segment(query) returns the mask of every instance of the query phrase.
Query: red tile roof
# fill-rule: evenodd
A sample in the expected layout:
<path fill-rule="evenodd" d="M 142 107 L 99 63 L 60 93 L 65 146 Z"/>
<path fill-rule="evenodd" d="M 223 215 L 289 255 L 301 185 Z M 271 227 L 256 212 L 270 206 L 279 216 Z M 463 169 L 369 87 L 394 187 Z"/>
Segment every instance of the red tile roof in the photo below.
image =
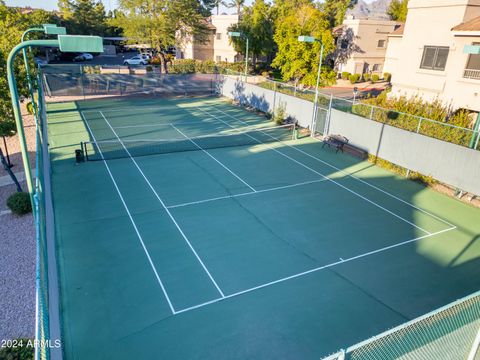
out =
<path fill-rule="evenodd" d="M 451 29 L 453 30 L 451 31 L 480 31 L 480 16 L 475 18 L 474 18 L 469 21 L 460 24 Z"/>

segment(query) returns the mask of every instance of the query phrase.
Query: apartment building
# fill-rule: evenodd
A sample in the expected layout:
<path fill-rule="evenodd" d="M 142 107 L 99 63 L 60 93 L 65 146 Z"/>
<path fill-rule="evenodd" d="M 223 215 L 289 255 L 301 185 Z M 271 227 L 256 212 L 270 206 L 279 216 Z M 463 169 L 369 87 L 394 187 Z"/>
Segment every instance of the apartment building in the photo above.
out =
<path fill-rule="evenodd" d="M 210 30 L 210 33 L 206 42 L 204 43 L 200 43 L 193 38 L 183 39 L 177 46 L 177 58 L 182 58 L 204 60 L 213 60 L 217 62 L 224 61 L 229 62 L 242 61 L 242 56 L 236 52 L 231 43 L 228 34 L 228 28 L 232 25 L 238 23 L 238 15 L 212 15 L 208 20 L 208 26 Z"/>
<path fill-rule="evenodd" d="M 419 95 L 428 100 L 438 98 L 447 104 L 451 104 L 455 108 L 463 108 L 475 111 L 480 111 L 480 55 L 465 53 L 465 46 L 472 45 L 480 45 L 480 0 L 410 0 L 407 20 L 404 26 L 388 36 L 388 41 L 385 65 L 385 71 L 392 73 L 392 89 L 391 96 L 398 96 L 403 95 L 410 96 Z"/>
<path fill-rule="evenodd" d="M 394 32 L 400 26 L 400 22 L 377 19 L 357 19 L 350 15 L 344 21 L 342 25 L 334 29 L 334 34 L 338 40 L 337 61 L 337 69 L 339 73 L 344 72 L 355 74 L 371 73 L 382 74 L 384 67 L 385 58 L 387 46 L 388 35 Z"/>

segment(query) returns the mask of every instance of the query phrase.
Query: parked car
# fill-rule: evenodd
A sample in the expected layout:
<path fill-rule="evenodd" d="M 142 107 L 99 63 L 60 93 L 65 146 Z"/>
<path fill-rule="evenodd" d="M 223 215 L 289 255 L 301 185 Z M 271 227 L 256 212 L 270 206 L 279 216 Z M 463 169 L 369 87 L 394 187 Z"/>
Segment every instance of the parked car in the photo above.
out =
<path fill-rule="evenodd" d="M 82 53 L 74 57 L 73 61 L 75 62 L 80 61 L 89 61 L 93 60 L 93 55 L 89 53 Z"/>
<path fill-rule="evenodd" d="M 128 59 L 127 58 L 124 62 L 124 65 L 145 65 L 149 62 L 149 58 L 148 58 L 145 56 L 138 55 Z"/>

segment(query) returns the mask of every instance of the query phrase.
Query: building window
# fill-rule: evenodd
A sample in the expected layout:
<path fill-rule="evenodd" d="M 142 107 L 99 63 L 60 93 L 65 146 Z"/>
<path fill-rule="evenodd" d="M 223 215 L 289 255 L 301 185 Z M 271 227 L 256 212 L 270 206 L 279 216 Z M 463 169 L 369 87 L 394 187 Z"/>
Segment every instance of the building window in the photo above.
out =
<path fill-rule="evenodd" d="M 441 71 L 445 70 L 446 65 L 449 52 L 449 48 L 447 47 L 429 46 L 425 46 L 424 49 L 422 58 L 420 68 L 425 69 Z"/>
<path fill-rule="evenodd" d="M 222 60 L 221 56 L 218 56 L 217 54 L 216 58 L 216 62 L 221 62 Z"/>
<path fill-rule="evenodd" d="M 379 40 L 377 44 L 377 47 L 380 48 L 385 48 L 386 40 Z"/>
<path fill-rule="evenodd" d="M 476 54 L 470 54 L 467 63 L 464 73 L 464 78 L 468 78 L 473 79 L 480 80 L 480 55 Z M 480 46 L 480 43 L 473 43 L 472 45 L 476 46 Z"/>
<path fill-rule="evenodd" d="M 219 33 L 216 33 L 216 38 L 217 40 L 221 40 L 221 35 L 223 34 Z"/>
<path fill-rule="evenodd" d="M 372 72 L 381 72 L 381 64 L 374 64 L 372 70 Z"/>

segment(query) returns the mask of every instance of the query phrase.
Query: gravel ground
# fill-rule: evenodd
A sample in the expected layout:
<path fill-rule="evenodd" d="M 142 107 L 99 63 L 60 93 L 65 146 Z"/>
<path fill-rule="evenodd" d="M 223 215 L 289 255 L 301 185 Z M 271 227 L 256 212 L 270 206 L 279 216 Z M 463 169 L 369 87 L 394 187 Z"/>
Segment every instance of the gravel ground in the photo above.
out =
<path fill-rule="evenodd" d="M 0 339 L 12 339 L 20 337 L 34 337 L 35 308 L 35 232 L 32 214 L 20 217 L 10 214 L 0 215 Z M 0 212 L 6 209 L 6 198 L 16 190 L 13 185 L 0 187 Z"/>

